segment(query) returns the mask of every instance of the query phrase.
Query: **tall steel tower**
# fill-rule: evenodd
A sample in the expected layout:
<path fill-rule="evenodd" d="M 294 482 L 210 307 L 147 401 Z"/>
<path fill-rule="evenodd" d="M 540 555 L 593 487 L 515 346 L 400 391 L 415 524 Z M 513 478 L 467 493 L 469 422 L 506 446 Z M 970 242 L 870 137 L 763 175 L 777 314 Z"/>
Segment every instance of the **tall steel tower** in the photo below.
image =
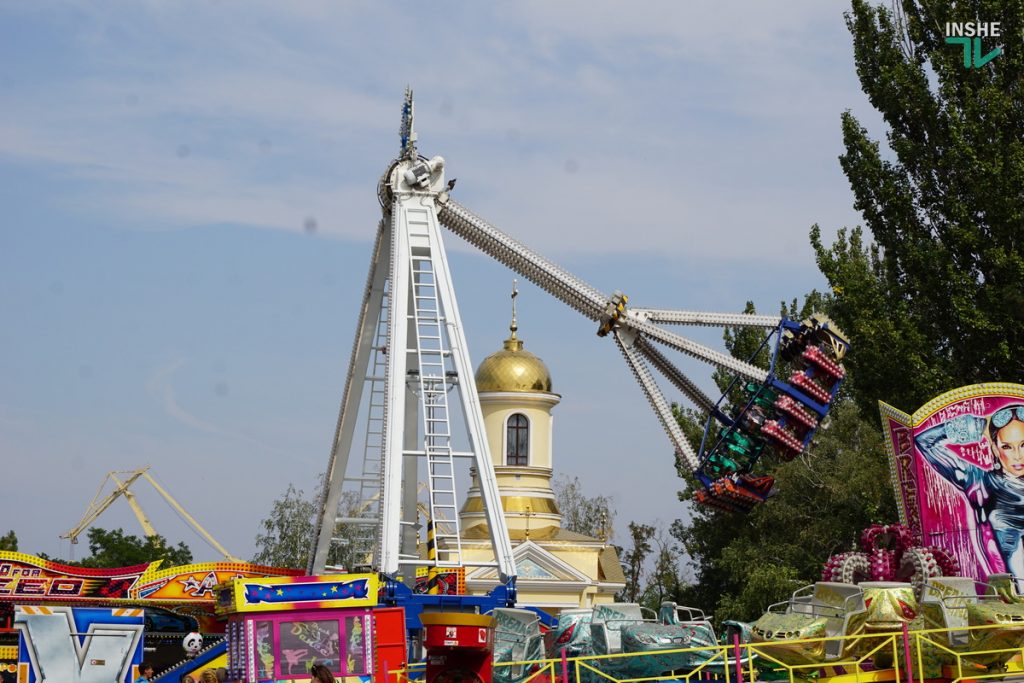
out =
<path fill-rule="evenodd" d="M 378 189 L 384 214 L 378 229 L 325 483 L 311 572 L 325 571 L 334 539 L 349 543 L 348 558 L 394 576 L 417 564 L 441 568 L 463 566 L 456 494 L 456 461 L 468 458 L 477 468 L 498 572 L 504 582 L 515 576 L 511 547 L 488 448 L 470 357 L 438 221 L 438 198 L 447 194 L 443 157 L 424 158 L 417 155 L 412 91 L 407 91 L 402 113 L 401 154 L 382 177 Z M 423 559 L 418 549 L 416 529 L 420 472 L 426 485 L 426 504 L 434 530 L 435 558 Z M 460 415 L 470 448 L 465 451 L 455 450 L 454 418 Z M 339 504 L 347 500 L 348 515 L 338 516 Z M 337 539 L 339 530 L 346 527 L 344 539 Z"/>

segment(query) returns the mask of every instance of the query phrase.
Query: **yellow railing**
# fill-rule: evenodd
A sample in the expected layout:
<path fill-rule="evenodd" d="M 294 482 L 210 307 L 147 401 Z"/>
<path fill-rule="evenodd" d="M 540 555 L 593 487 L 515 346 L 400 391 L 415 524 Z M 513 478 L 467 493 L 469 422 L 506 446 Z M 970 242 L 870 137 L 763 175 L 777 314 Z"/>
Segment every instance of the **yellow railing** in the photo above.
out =
<path fill-rule="evenodd" d="M 915 673 L 924 671 L 924 651 L 928 646 L 939 652 L 946 664 L 943 678 L 948 678 L 953 683 L 958 683 L 964 679 L 975 680 L 1001 679 L 1010 674 L 1022 672 L 1021 661 L 1024 657 L 1024 647 L 993 648 L 980 650 L 956 649 L 950 646 L 950 634 L 965 634 L 968 638 L 992 630 L 1006 630 L 1006 626 L 999 623 L 960 629 L 936 628 L 909 632 L 910 649 L 914 656 Z M 1007 663 L 993 671 L 991 666 L 987 668 L 971 659 L 986 658 L 996 655 Z M 915 680 L 924 680 L 919 676 L 915 676 Z"/>
<path fill-rule="evenodd" d="M 924 683 L 926 679 L 941 678 L 952 683 L 1000 678 L 1023 671 L 1024 647 L 978 650 L 950 647 L 950 634 L 972 636 L 989 629 L 1006 629 L 1006 625 L 987 625 L 958 629 L 936 629 L 863 633 L 859 635 L 756 643 L 722 644 L 648 652 L 494 663 L 494 680 L 512 683 L 639 683 L 669 681 L 688 683 L 711 679 L 724 683 L 751 683 L 762 679 L 762 674 L 771 668 L 773 680 L 794 683 L 814 677 L 820 680 L 829 679 L 835 683 L 872 683 L 883 681 L 898 683 Z M 643 658 L 661 657 L 696 653 L 702 661 L 692 668 L 667 675 L 639 677 L 632 674 L 649 668 Z M 787 662 L 772 654 L 786 644 L 810 650 L 817 646 L 839 652 L 842 656 L 826 661 L 797 664 Z M 387 683 L 406 683 L 423 678 L 424 664 L 415 664 L 388 672 Z M 1007 664 L 986 669 L 975 661 L 979 659 L 1012 660 Z M 891 663 L 887 669 L 873 669 L 869 664 L 879 658 Z M 934 669 L 941 662 L 942 676 L 934 676 Z M 638 663 L 630 667 L 631 659 Z"/>

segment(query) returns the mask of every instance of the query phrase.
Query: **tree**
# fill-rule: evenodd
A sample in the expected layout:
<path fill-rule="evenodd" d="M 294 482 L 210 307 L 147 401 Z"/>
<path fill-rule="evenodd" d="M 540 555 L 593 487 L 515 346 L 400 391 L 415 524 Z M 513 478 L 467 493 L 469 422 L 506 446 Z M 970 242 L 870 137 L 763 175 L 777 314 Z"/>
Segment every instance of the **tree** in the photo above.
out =
<path fill-rule="evenodd" d="M 558 475 L 553 484 L 558 509 L 562 516 L 562 527 L 571 531 L 607 541 L 612 537 L 614 514 L 611 497 L 603 495 L 590 497 L 586 496 L 578 477 L 570 478 L 565 475 Z"/>
<path fill-rule="evenodd" d="M 89 548 L 91 556 L 78 563 L 80 566 L 94 568 L 110 568 L 131 566 L 163 560 L 165 567 L 177 566 L 191 563 L 193 559 L 191 551 L 182 541 L 172 547 L 163 536 L 157 535 L 142 538 L 127 534 L 120 528 L 109 531 L 98 527 L 91 527 L 87 533 Z"/>
<path fill-rule="evenodd" d="M 1018 378 L 1024 374 L 1024 262 L 1020 242 L 1024 200 L 1024 54 L 1010 49 L 981 68 L 963 68 L 961 47 L 944 44 L 943 26 L 949 21 L 1000 21 L 1006 40 L 1019 42 L 1024 25 L 1024 4 L 971 0 L 903 0 L 892 8 L 854 0 L 846 17 L 861 85 L 887 126 L 887 149 L 883 149 L 849 111 L 841 116 L 845 151 L 840 161 L 873 242 L 859 228 L 840 231 L 834 244 L 826 246 L 816 225 L 810 234 L 817 261 L 832 290 L 818 304 L 852 339 L 844 394 L 832 409 L 831 429 L 819 431 L 808 455 L 778 466 L 762 461 L 762 466 L 776 478 L 778 495 L 742 519 L 699 509 L 691 521 L 677 521 L 672 530 L 692 558 L 698 582 L 684 591 L 688 601 L 706 608 L 716 608 L 718 617 L 753 618 L 769 602 L 786 597 L 794 585 L 815 579 L 828 555 L 852 546 L 861 527 L 895 519 L 895 507 L 876 417 L 879 398 L 911 411 L 939 393 L 965 383 Z M 741 331 L 733 341 L 736 356 L 743 340 Z"/>
<path fill-rule="evenodd" d="M 810 233 L 819 267 L 833 289 L 829 312 L 855 343 L 848 364 L 853 395 L 862 409 L 872 413 L 879 398 L 910 412 L 939 393 L 969 383 L 998 380 L 1015 381 L 1024 375 L 1024 259 L 1021 239 L 1024 216 L 1024 51 L 1018 49 L 1024 27 L 1024 3 L 983 0 L 906 0 L 893 9 L 855 0 L 846 18 L 862 88 L 885 121 L 887 146 L 883 148 L 848 110 L 841 118 L 845 153 L 839 158 L 873 243 L 860 228 L 840 230 L 833 245 L 824 245 L 818 225 Z M 986 52 L 1000 42 L 1014 45 L 981 68 L 964 68 L 962 46 L 944 43 L 944 24 L 965 21 L 1000 22 L 1003 40 L 984 38 Z"/>
<path fill-rule="evenodd" d="M 0 536 L 0 551 L 10 551 L 14 552 L 18 551 L 18 541 L 17 536 L 14 530 L 10 530 L 7 534 Z"/>
<path fill-rule="evenodd" d="M 306 499 L 302 491 L 289 484 L 285 494 L 273 502 L 269 516 L 261 522 L 262 531 L 256 535 L 256 544 L 258 549 L 252 560 L 255 563 L 271 566 L 303 569 L 307 567 L 309 559 L 314 543 L 314 525 L 313 518 L 317 511 L 316 504 L 311 500 Z"/>
<path fill-rule="evenodd" d="M 643 592 L 643 581 L 647 559 L 652 549 L 651 540 L 655 533 L 655 526 L 630 522 L 629 529 L 632 546 L 630 550 L 620 553 L 621 561 L 626 578 L 625 586 L 618 597 L 627 602 L 637 602 Z"/>
<path fill-rule="evenodd" d="M 680 557 L 678 548 L 672 543 L 671 537 L 667 536 L 663 527 L 656 525 L 653 540 L 656 547 L 656 553 L 654 563 L 650 573 L 650 579 L 642 594 L 641 603 L 655 611 L 659 610 L 661 603 L 667 600 L 678 601 L 683 585 L 680 575 Z"/>
<path fill-rule="evenodd" d="M 257 552 L 252 559 L 253 563 L 306 570 L 315 544 L 315 517 L 319 510 L 319 495 L 307 500 L 303 491 L 290 483 L 284 495 L 273 502 L 269 516 L 260 522 L 262 530 L 256 537 Z M 350 568 L 366 559 L 353 557 L 356 528 L 348 525 L 338 524 L 333 535 L 342 542 L 331 547 L 326 564 Z M 356 493 L 352 491 L 343 491 L 339 505 L 341 516 L 358 517 L 363 510 Z"/>

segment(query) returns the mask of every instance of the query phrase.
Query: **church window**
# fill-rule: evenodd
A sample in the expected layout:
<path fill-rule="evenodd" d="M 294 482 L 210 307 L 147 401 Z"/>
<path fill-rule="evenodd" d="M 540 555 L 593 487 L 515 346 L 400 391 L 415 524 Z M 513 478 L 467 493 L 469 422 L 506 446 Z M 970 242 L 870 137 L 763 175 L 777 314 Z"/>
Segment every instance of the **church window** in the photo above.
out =
<path fill-rule="evenodd" d="M 508 417 L 506 433 L 506 464 L 510 466 L 528 466 L 529 450 L 529 422 L 525 415 L 517 413 Z"/>

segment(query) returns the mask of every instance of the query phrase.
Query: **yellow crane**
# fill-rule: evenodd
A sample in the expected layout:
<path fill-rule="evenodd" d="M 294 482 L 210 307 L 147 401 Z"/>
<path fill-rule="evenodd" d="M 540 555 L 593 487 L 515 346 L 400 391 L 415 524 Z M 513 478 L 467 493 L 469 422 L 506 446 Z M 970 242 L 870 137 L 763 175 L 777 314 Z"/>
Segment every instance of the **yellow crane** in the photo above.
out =
<path fill-rule="evenodd" d="M 201 526 L 147 471 L 151 468 L 147 466 L 136 470 L 108 472 L 78 525 L 59 537 L 69 539 L 72 544 L 77 544 L 79 536 L 119 497 L 124 497 L 143 529 L 145 536 L 150 537 L 158 535 L 130 489 L 131 485 L 140 478 L 146 480 L 191 527 L 208 543 L 228 561 L 241 562 L 239 558 L 232 555 Z M 104 495 L 104 490 L 108 481 L 114 483 L 114 489 L 108 494 Z"/>

